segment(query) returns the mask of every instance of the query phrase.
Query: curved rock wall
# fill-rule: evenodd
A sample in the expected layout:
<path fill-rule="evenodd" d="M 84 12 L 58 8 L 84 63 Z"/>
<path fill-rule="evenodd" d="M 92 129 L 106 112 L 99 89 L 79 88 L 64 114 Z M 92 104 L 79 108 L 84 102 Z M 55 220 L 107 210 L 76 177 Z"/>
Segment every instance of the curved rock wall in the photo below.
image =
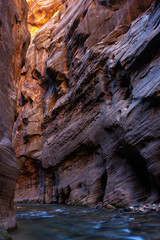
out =
<path fill-rule="evenodd" d="M 103 203 L 103 205 L 112 204 L 116 206 L 124 206 L 138 201 L 159 202 L 160 194 L 159 139 L 159 85 L 160 79 L 159 75 L 160 63 L 159 53 L 160 27 L 159 20 L 160 6 L 159 1 L 125 1 L 102 1 L 82 0 L 80 1 L 64 1 L 63 5 L 46 24 L 37 31 L 28 50 L 26 63 L 23 69 L 19 89 L 17 113 L 18 117 L 14 129 L 14 144 L 21 168 L 21 174 L 16 192 L 16 201 L 23 201 L 54 202 L 72 204 L 94 204 Z"/>
<path fill-rule="evenodd" d="M 17 160 L 11 141 L 12 130 L 15 119 L 16 97 L 16 85 L 20 76 L 20 72 L 21 68 L 25 61 L 25 56 L 29 43 L 29 33 L 27 29 L 26 23 L 27 15 L 27 6 L 25 1 L 11 0 L 0 0 L 0 57 L 1 61 L 0 66 L 0 224 L 7 228 L 11 228 L 15 226 L 15 218 L 13 206 L 15 185 L 19 175 L 19 168 Z"/>

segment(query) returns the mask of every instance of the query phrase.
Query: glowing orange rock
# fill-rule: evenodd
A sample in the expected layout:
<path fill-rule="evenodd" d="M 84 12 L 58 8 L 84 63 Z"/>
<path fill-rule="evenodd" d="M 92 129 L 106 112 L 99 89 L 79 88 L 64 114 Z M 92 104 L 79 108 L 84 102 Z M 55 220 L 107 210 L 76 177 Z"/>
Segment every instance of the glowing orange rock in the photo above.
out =
<path fill-rule="evenodd" d="M 31 34 L 33 34 L 43 25 L 50 19 L 52 18 L 52 17 L 61 7 L 63 5 L 61 0 L 27 0 L 29 6 L 28 21 L 28 26 Z"/>

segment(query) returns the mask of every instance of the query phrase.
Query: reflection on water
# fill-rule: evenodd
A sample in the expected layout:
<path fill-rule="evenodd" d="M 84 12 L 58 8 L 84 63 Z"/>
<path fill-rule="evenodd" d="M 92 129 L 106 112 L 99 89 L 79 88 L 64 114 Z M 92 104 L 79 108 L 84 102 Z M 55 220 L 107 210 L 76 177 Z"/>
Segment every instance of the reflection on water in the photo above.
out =
<path fill-rule="evenodd" d="M 96 209 L 80 207 L 75 207 L 56 205 L 46 205 L 34 204 L 32 205 L 26 204 L 22 205 L 16 205 L 17 209 L 17 215 L 18 229 L 11 234 L 13 240 L 73 240 L 71 239 L 80 240 L 92 240 L 96 239 L 98 240 L 111 239 L 146 240 L 156 240 L 160 239 L 160 216 L 156 213 L 127 213 L 120 210 L 116 210 Z"/>

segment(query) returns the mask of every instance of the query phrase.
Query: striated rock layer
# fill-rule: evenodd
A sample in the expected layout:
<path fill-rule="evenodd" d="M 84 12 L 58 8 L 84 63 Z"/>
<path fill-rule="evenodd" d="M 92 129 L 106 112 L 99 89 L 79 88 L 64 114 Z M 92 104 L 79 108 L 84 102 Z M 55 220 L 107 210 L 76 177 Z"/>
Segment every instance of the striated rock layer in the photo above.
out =
<path fill-rule="evenodd" d="M 29 42 L 29 33 L 27 29 L 26 23 L 27 15 L 27 6 L 25 1 L 9 0 L 1 0 L 0 3 L 0 69 L 0 137 L 0 223 L 6 228 L 11 228 L 15 226 L 15 216 L 13 206 L 15 185 L 19 175 L 19 168 L 17 160 L 11 141 L 12 130 L 15 119 L 16 97 L 16 84 L 20 76 L 20 71 L 25 62 L 25 57 L 27 49 Z"/>
<path fill-rule="evenodd" d="M 151 0 L 143 1 L 134 0 L 130 1 L 122 0 L 120 1 L 81 0 L 77 1 L 64 1 L 62 7 L 55 12 L 52 18 L 36 32 L 28 49 L 26 62 L 21 74 L 18 97 L 17 110 L 17 119 L 14 126 L 13 139 L 21 170 L 21 174 L 16 191 L 16 201 L 54 202 L 72 204 L 97 204 L 101 202 L 105 205 L 110 204 L 117 206 L 123 206 L 139 201 L 156 202 L 160 201 L 160 166 L 159 162 L 160 152 L 160 129 L 159 125 L 160 111 L 159 87 L 160 79 L 160 2 Z"/>

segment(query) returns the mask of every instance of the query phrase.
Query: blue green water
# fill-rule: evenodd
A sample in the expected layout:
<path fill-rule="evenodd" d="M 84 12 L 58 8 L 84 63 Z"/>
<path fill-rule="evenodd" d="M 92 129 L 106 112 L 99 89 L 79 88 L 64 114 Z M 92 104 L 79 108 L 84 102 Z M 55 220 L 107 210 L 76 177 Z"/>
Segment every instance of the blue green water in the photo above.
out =
<path fill-rule="evenodd" d="M 16 205 L 17 209 L 17 215 L 18 229 L 11 234 L 13 240 L 83 240 L 98 240 L 111 239 L 145 240 L 149 240 L 151 239 L 156 240 L 160 240 L 160 216 L 157 212 L 147 213 L 128 213 L 121 210 L 97 209 L 81 207 L 75 207 L 59 205 L 46 205 L 36 204 L 30 205 L 24 204 L 22 205 Z"/>

